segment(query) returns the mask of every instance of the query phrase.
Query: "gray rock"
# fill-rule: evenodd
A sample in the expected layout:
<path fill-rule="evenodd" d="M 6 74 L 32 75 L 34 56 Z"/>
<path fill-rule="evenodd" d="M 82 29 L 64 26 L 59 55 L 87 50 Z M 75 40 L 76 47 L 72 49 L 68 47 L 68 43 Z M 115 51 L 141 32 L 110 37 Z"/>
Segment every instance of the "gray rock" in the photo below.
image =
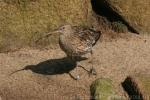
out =
<path fill-rule="evenodd" d="M 91 6 L 90 1 L 84 0 L 73 0 L 0 0 L 0 23 L 1 21 L 0 28 L 0 51 L 6 51 L 13 48 L 18 48 L 26 46 L 34 46 L 35 44 L 34 45 L 35 40 L 44 35 L 48 32 L 60 26 L 61 25 L 66 24 L 81 25 L 90 26 L 91 22 L 89 21 L 93 19 L 91 14 L 92 10 Z M 56 35 L 48 39 L 43 39 L 43 41 L 37 45 L 47 46 L 51 43 L 54 44 L 58 41 Z"/>
<path fill-rule="evenodd" d="M 139 0 L 101 0 L 108 3 L 110 7 L 122 17 L 129 25 L 131 27 L 138 33 L 150 33 L 150 26 L 149 28 L 150 24 L 150 0 L 141 0 L 143 1 Z"/>

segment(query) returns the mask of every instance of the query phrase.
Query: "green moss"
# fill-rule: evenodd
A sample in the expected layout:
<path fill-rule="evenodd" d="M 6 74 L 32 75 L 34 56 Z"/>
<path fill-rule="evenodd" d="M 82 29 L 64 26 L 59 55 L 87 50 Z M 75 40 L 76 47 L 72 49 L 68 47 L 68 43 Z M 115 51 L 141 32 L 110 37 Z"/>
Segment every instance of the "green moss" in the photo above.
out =
<path fill-rule="evenodd" d="M 97 100 L 107 100 L 113 97 L 114 95 L 115 97 L 115 90 L 111 80 L 109 79 L 99 79 L 95 80 L 92 84 L 90 89 L 91 91 L 92 98 L 93 98 Z"/>
<path fill-rule="evenodd" d="M 111 26 L 112 24 L 112 29 L 116 32 L 120 33 L 124 33 L 128 32 L 128 30 L 127 26 L 122 23 L 123 22 L 118 21 L 116 22 L 112 22 Z"/>

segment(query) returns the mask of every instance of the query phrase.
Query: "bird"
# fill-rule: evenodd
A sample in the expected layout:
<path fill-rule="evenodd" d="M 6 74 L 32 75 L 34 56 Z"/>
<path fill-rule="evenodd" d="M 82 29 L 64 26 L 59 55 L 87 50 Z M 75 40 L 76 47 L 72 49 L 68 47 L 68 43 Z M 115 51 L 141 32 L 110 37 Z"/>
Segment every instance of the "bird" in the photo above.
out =
<path fill-rule="evenodd" d="M 93 28 L 86 27 L 80 26 L 73 26 L 69 24 L 65 25 L 64 25 L 44 36 L 48 37 L 47 36 L 52 34 L 53 33 L 60 33 L 59 38 L 59 44 L 60 48 L 64 51 L 68 58 L 69 58 L 73 61 L 77 61 L 77 58 L 79 58 L 88 53 L 92 54 L 91 55 L 91 60 L 92 66 L 89 72 L 92 74 L 96 73 L 96 71 L 93 66 L 93 51 L 92 49 L 95 44 L 96 44 L 100 37 L 101 33 L 100 31 L 97 31 Z M 80 78 L 78 74 L 74 79 L 78 80 Z"/>

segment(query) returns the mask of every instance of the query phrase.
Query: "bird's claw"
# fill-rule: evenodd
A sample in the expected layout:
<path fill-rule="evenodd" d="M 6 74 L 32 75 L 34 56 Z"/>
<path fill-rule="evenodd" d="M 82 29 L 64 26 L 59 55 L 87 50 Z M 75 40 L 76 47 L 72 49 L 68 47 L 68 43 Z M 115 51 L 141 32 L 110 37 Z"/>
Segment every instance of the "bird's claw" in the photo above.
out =
<path fill-rule="evenodd" d="M 70 73 L 69 72 L 70 77 L 74 79 L 75 80 L 80 80 L 80 76 L 78 74 L 76 77 Z"/>
<path fill-rule="evenodd" d="M 80 80 L 80 76 L 78 74 L 75 78 L 75 80 Z"/>
<path fill-rule="evenodd" d="M 97 75 L 97 73 L 95 69 L 93 68 L 91 68 L 89 74 L 92 75 Z"/>

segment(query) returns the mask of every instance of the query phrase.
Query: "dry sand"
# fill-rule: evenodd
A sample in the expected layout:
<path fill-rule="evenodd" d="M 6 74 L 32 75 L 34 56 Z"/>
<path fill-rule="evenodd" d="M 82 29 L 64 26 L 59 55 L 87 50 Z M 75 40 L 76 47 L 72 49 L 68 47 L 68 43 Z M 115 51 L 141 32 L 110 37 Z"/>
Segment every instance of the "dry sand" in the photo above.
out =
<path fill-rule="evenodd" d="M 150 35 L 138 35 L 129 33 L 125 33 L 127 34 L 114 35 L 107 37 L 107 35 L 102 35 L 101 39 L 94 48 L 94 66 L 97 71 L 98 75 L 89 77 L 88 73 L 81 68 L 74 68 L 75 64 L 70 64 L 66 58 L 64 52 L 58 47 L 51 49 L 46 50 L 32 49 L 28 48 L 13 52 L 5 53 L 0 53 L 0 95 L 3 100 L 77 100 L 78 97 L 82 100 L 89 100 L 90 95 L 90 91 L 89 91 L 92 80 L 93 82 L 97 78 L 103 77 L 104 78 L 108 78 L 112 79 L 117 91 L 120 95 L 124 95 L 122 90 L 121 83 L 127 75 L 131 74 L 146 73 L 150 73 Z M 69 71 L 79 74 L 81 79 L 77 81 L 73 80 L 67 73 Z M 88 60 L 80 61 L 80 64 L 89 70 L 91 65 Z M 15 71 L 23 68 L 30 69 L 17 72 L 11 75 L 10 74 Z"/>

